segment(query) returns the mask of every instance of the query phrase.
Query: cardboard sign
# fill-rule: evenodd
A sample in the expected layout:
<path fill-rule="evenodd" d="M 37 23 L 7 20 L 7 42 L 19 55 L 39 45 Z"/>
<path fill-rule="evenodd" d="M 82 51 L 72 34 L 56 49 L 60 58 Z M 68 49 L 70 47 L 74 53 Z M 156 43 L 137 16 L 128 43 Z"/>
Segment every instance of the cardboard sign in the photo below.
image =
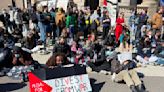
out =
<path fill-rule="evenodd" d="M 35 76 L 34 76 L 30 73 L 28 74 L 33 76 L 29 76 L 30 82 L 30 90 L 33 90 L 30 92 L 45 92 L 43 91 L 32 91 L 34 90 L 38 90 L 42 89 L 44 90 L 44 87 L 47 86 L 48 90 L 52 90 L 50 91 L 44 91 L 46 92 L 92 92 L 92 90 L 89 79 L 88 74 L 86 72 L 86 68 L 84 66 L 76 65 L 75 66 L 67 67 L 57 67 L 53 69 L 45 69 L 33 71 L 33 74 L 37 75 Z M 36 77 L 36 76 L 40 78 L 39 81 Z M 47 90 L 46 88 L 45 90 Z"/>

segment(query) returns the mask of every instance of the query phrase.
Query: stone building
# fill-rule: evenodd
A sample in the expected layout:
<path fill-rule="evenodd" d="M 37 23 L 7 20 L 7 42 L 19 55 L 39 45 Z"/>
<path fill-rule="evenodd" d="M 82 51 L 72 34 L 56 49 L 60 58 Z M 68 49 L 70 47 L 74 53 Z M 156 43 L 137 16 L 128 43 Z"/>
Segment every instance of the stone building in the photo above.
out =
<path fill-rule="evenodd" d="M 157 0 L 138 0 L 138 1 L 142 1 L 138 4 L 137 4 L 137 0 L 119 0 L 118 7 L 119 5 L 119 12 L 124 12 L 125 13 L 125 17 L 126 23 L 129 17 L 132 13 L 132 11 L 136 8 L 137 8 L 137 12 L 140 13 L 145 10 L 147 10 L 147 14 L 151 17 L 148 18 L 151 18 L 154 13 L 155 13 L 158 6 L 158 4 Z"/>
<path fill-rule="evenodd" d="M 22 8 L 27 8 L 28 4 L 29 4 L 33 1 L 35 0 L 0 0 L 0 10 L 3 9 L 7 9 L 9 5 L 13 6 L 14 5 L 19 8 L 24 9 Z"/>

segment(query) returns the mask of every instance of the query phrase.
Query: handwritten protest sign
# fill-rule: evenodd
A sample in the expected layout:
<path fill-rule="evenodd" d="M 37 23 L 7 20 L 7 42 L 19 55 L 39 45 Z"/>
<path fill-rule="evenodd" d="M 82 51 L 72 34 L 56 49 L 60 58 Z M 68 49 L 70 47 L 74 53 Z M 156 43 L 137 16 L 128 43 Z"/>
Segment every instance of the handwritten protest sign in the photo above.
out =
<path fill-rule="evenodd" d="M 92 89 L 91 88 L 88 76 L 89 75 L 86 74 L 82 75 L 72 76 L 61 78 L 55 79 L 44 81 L 46 83 L 53 87 L 53 88 L 52 92 L 91 92 Z"/>
<path fill-rule="evenodd" d="M 59 67 L 52 69 L 46 69 L 42 71 L 42 70 L 38 72 L 38 71 L 33 72 L 36 76 L 29 76 L 30 82 L 30 88 L 31 92 L 92 92 L 92 90 L 89 79 L 88 74 L 86 74 L 86 70 L 85 67 L 77 65 L 76 66 L 68 67 L 67 68 L 63 67 Z M 41 79 L 37 79 L 36 77 L 37 76 Z M 41 90 L 47 90 L 45 91 L 39 91 Z M 45 89 L 45 85 L 46 87 L 47 89 Z M 36 73 L 37 72 L 39 73 Z M 47 78 L 44 78 L 45 77 Z M 50 91 L 47 91 L 48 90 Z"/>

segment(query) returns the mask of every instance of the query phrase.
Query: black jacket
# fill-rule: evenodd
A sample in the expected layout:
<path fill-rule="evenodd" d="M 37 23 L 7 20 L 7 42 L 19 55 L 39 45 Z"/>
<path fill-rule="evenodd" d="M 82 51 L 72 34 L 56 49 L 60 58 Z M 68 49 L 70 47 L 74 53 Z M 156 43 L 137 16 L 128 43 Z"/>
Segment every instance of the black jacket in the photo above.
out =
<path fill-rule="evenodd" d="M 70 49 L 69 45 L 65 44 L 62 45 L 58 43 L 56 44 L 55 45 L 53 49 L 53 54 L 58 53 L 65 53 L 67 57 L 69 55 Z"/>
<path fill-rule="evenodd" d="M 117 59 L 113 59 L 111 62 L 111 73 L 113 74 L 114 73 L 118 74 L 119 72 L 123 70 L 123 65 L 121 65 L 119 61 Z"/>
<path fill-rule="evenodd" d="M 8 48 L 0 48 L 0 68 L 7 67 L 12 67 L 12 54 L 10 49 Z"/>

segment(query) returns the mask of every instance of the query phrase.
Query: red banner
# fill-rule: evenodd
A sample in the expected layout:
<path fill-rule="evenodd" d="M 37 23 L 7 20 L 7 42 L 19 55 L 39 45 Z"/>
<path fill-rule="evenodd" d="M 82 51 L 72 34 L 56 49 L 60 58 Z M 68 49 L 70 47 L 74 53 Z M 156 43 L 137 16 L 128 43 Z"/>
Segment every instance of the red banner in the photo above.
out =
<path fill-rule="evenodd" d="M 34 75 L 34 74 L 30 72 L 28 75 L 29 79 L 30 88 L 30 92 L 51 92 L 52 88 L 53 87 L 51 87 L 45 83 L 40 79 Z"/>

